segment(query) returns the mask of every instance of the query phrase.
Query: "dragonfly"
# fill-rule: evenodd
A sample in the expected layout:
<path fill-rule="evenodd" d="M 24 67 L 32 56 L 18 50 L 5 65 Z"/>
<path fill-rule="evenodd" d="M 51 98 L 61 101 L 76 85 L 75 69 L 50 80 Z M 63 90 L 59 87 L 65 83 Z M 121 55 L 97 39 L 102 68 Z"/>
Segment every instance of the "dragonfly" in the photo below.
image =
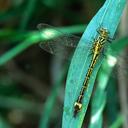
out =
<path fill-rule="evenodd" d="M 109 36 L 109 32 L 108 30 L 104 28 L 99 28 L 101 29 L 97 30 L 98 34 L 99 34 L 95 40 L 94 38 L 94 43 L 92 49 L 92 53 L 93 53 L 90 65 L 87 72 L 84 82 L 77 100 L 76 101 L 74 105 L 74 117 L 76 117 L 77 113 L 81 111 L 82 109 L 82 101 L 84 96 L 84 92 L 85 92 L 87 87 L 92 73 L 96 63 L 97 63 L 97 61 L 99 57 L 103 50 L 104 46 L 106 42 L 110 42 L 111 38 Z"/>
<path fill-rule="evenodd" d="M 41 24 L 38 25 L 38 28 L 41 34 L 41 37 L 43 37 L 43 41 L 39 44 L 42 49 L 54 55 L 60 56 L 61 54 L 64 58 L 69 59 L 70 59 L 71 56 L 69 56 L 71 52 L 72 53 L 73 53 L 78 44 L 80 37 L 71 34 L 67 34 L 59 29 L 55 27 L 51 26 L 50 25 L 41 23 Z M 74 106 L 74 117 L 80 110 L 81 112 L 82 106 L 82 100 L 85 92 L 91 75 L 97 59 L 98 57 L 94 57 L 91 62 L 92 62 L 89 67 L 86 75 L 85 78 L 84 82 L 79 95 L 77 100 L 75 101 Z M 110 42 L 110 41 L 109 37 L 103 38 L 103 35 L 102 36 L 98 36 L 97 40 L 94 40 L 94 42 L 95 42 L 99 41 L 103 43 L 107 41 Z M 104 29 L 100 29 L 101 31 L 97 30 L 97 34 L 99 34 L 99 35 L 104 32 L 105 32 L 105 30 L 103 32 L 102 30 Z M 103 34 L 108 36 L 108 33 L 106 29 L 106 33 Z M 100 52 L 95 55 L 97 55 L 99 56 L 100 53 L 102 53 L 101 50 Z M 92 50 L 93 52 L 94 55 L 94 46 Z M 88 48 L 91 48 L 93 46 L 88 46 Z"/>

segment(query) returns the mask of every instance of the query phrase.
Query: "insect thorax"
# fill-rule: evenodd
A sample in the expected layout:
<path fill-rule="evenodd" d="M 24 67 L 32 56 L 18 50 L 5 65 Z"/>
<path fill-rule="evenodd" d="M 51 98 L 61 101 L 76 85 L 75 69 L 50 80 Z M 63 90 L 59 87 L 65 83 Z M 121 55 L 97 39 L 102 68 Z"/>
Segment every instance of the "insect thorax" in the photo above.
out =
<path fill-rule="evenodd" d="M 109 33 L 107 29 L 103 28 L 100 28 L 99 31 L 100 36 L 106 39 L 109 37 Z"/>

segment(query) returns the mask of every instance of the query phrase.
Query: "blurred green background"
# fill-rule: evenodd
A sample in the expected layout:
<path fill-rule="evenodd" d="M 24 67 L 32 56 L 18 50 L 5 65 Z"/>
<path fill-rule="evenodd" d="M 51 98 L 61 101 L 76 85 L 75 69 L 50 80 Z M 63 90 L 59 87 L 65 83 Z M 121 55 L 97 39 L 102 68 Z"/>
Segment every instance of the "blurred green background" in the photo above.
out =
<path fill-rule="evenodd" d="M 67 62 L 52 56 L 39 47 L 39 44 L 41 41 L 39 37 L 40 33 L 37 27 L 38 24 L 42 23 L 46 23 L 55 26 L 60 26 L 61 29 L 66 31 L 69 33 L 74 34 L 74 33 L 80 36 L 91 19 L 101 7 L 105 1 L 105 0 L 42 0 L 0 0 L 0 128 L 49 128 L 60 128 L 62 121 L 64 94 L 65 84 L 68 66 Z M 119 112 L 119 105 L 118 100 L 117 87 L 113 86 L 112 88 L 108 86 L 108 89 L 110 92 L 108 96 L 108 100 L 106 110 L 104 116 L 105 120 L 103 125 L 107 127 L 117 121 L 117 123 L 120 123 L 122 119 L 121 116 L 117 117 Z M 90 104 L 86 115 L 83 127 L 87 127 L 90 116 Z M 110 95 L 114 96 L 111 100 Z M 114 106 L 109 106 L 114 103 Z"/>

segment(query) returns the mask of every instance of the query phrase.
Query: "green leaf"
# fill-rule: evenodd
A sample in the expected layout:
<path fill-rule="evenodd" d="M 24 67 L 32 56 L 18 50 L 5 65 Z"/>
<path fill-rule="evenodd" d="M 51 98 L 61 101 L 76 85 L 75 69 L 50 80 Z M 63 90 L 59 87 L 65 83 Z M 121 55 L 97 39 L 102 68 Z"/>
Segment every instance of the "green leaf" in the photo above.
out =
<path fill-rule="evenodd" d="M 5 53 L 1 56 L 0 57 L 0 66 L 4 64 L 8 61 L 10 60 L 23 51 L 29 47 L 33 44 L 38 42 L 40 38 L 39 39 L 39 35 L 32 34 L 34 35 L 32 37 L 32 35 L 24 41 L 13 48 Z"/>
<path fill-rule="evenodd" d="M 27 5 L 26 6 L 26 7 L 23 13 L 22 18 L 20 25 L 20 30 L 24 30 L 26 28 L 29 21 L 36 6 L 36 2 L 38 1 L 35 0 L 29 0 Z"/>
<path fill-rule="evenodd" d="M 48 128 L 49 127 L 49 123 L 51 115 L 53 111 L 53 109 L 55 105 L 57 96 L 58 96 L 58 92 L 63 82 L 65 74 L 66 74 L 66 70 L 67 66 L 66 66 L 63 71 L 61 75 L 60 73 L 60 76 L 56 82 L 55 85 L 53 85 L 52 91 L 50 95 L 48 97 L 43 107 L 43 109 L 40 122 L 39 128 Z"/>
<path fill-rule="evenodd" d="M 89 102 L 93 87 L 95 81 L 96 75 L 102 63 L 103 57 L 103 56 L 100 57 L 95 67 L 91 77 L 89 83 L 88 87 L 84 95 L 83 106 L 82 111 L 78 114 L 76 118 L 73 117 L 74 108 L 74 104 L 78 97 L 84 80 L 90 64 L 91 60 L 91 47 L 88 47 L 93 45 L 93 38 L 95 38 L 98 34 L 96 30 L 100 27 L 107 28 L 110 33 L 110 37 L 112 38 L 115 33 L 116 30 L 120 20 L 124 6 L 126 2 L 125 0 L 119 1 L 121 0 L 107 0 L 103 6 L 94 17 L 89 24 L 86 29 L 77 47 L 75 52 L 70 66 L 66 84 L 66 88 L 64 106 L 63 118 L 62 127 L 65 128 L 80 128 L 82 124 L 87 108 Z"/>
<path fill-rule="evenodd" d="M 117 79 L 115 79 L 112 77 L 110 77 L 108 82 L 106 90 L 107 94 L 106 109 L 106 113 L 108 121 L 108 125 L 111 125 L 116 119 L 118 115 L 118 110 L 119 112 L 118 107 L 118 95 L 117 97 L 118 94 L 116 86 L 117 88 Z"/>
<path fill-rule="evenodd" d="M 109 128 L 120 128 L 121 126 L 124 122 L 123 116 L 120 114 L 119 114 L 117 119 L 116 120 Z"/>
<path fill-rule="evenodd" d="M 12 128 L 12 127 L 4 118 L 0 117 L 0 128 Z"/>

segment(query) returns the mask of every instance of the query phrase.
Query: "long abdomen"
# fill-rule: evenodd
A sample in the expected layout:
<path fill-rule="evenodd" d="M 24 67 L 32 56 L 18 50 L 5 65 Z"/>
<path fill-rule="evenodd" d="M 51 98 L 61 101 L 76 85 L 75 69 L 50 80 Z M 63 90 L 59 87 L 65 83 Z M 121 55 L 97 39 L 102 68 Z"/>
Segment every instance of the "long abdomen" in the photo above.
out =
<path fill-rule="evenodd" d="M 84 95 L 84 93 L 88 85 L 89 81 L 91 75 L 95 65 L 99 56 L 99 54 L 94 55 L 96 54 L 94 54 L 93 58 L 90 65 L 87 73 L 82 87 L 80 93 L 80 97 L 79 95 L 78 101 L 81 102 Z"/>

